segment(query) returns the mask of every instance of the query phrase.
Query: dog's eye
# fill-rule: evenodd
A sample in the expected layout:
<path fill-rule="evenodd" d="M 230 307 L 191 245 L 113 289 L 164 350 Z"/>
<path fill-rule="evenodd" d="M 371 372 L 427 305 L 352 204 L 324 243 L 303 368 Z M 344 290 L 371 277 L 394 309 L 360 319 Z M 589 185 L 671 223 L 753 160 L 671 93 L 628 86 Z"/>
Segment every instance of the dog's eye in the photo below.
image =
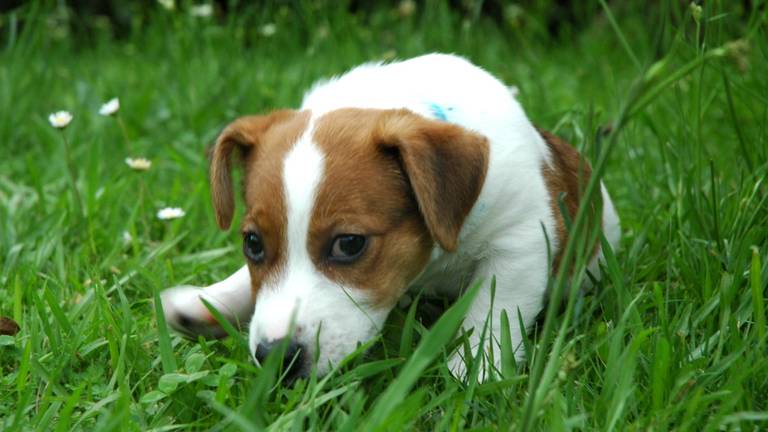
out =
<path fill-rule="evenodd" d="M 329 258 L 333 261 L 345 263 L 355 261 L 363 252 L 367 243 L 367 240 L 365 236 L 352 234 L 344 234 L 336 237 L 333 242 L 330 252 Z"/>
<path fill-rule="evenodd" d="M 264 257 L 264 249 L 261 237 L 257 233 L 251 232 L 244 233 L 243 250 L 246 257 L 255 263 L 259 263 L 263 261 Z"/>

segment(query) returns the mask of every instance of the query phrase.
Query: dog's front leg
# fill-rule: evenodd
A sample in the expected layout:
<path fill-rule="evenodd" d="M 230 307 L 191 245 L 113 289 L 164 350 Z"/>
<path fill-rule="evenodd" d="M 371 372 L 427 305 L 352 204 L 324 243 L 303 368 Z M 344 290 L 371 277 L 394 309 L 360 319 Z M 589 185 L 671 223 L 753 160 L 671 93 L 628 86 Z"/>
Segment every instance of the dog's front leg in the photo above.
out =
<path fill-rule="evenodd" d="M 163 310 L 166 322 L 175 330 L 189 337 L 195 337 L 199 335 L 216 338 L 226 336 L 226 333 L 204 305 L 200 298 L 205 300 L 213 306 L 232 324 L 242 327 L 250 319 L 254 309 L 251 287 L 251 280 L 247 266 L 244 266 L 224 280 L 206 287 L 182 286 L 167 289 L 161 295 Z"/>
<path fill-rule="evenodd" d="M 474 280 L 483 284 L 464 321 L 463 328 L 467 331 L 472 330 L 469 340 L 472 356 L 476 356 L 482 340 L 483 350 L 478 371 L 479 379 L 484 382 L 492 369 L 501 370 L 500 336 L 501 322 L 500 317 L 502 309 L 506 311 L 509 321 L 512 346 L 517 362 L 525 359 L 525 351 L 522 343 L 524 331 L 532 325 L 542 308 L 547 276 L 547 257 L 539 254 L 500 253 L 484 260 L 476 270 Z M 457 378 L 462 379 L 467 376 L 467 368 L 464 356 L 464 350 L 460 347 L 449 361 L 449 368 Z M 494 277 L 496 281 L 495 293 L 492 293 L 491 283 Z M 520 329 L 519 314 L 526 329 Z"/>

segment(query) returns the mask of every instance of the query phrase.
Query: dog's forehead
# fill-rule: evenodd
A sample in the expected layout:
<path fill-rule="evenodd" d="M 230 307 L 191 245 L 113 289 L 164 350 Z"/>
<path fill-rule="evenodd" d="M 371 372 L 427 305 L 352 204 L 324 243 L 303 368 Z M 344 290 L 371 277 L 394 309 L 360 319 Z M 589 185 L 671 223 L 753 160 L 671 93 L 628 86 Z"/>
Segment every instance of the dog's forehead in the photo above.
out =
<path fill-rule="evenodd" d="M 407 192 L 408 184 L 395 159 L 380 149 L 377 142 L 377 124 L 382 111 L 370 109 L 341 109 L 329 113 L 319 118 L 313 132 L 313 141 L 324 155 L 325 165 L 323 180 L 318 186 L 315 212 L 317 216 L 339 213 L 352 213 L 373 215 L 387 217 L 386 213 L 403 211 L 409 203 Z"/>
<path fill-rule="evenodd" d="M 375 125 L 382 111 L 370 109 L 340 109 L 312 117 L 310 111 L 302 111 L 292 118 L 274 126 L 266 133 L 258 149 L 247 156 L 244 183 L 245 202 L 250 213 L 255 213 L 278 212 L 287 216 L 285 206 L 286 194 L 290 188 L 295 193 L 314 192 L 303 198 L 321 205 L 333 205 L 337 211 L 343 211 L 345 205 L 366 202 L 373 204 L 377 202 L 387 204 L 408 185 L 393 159 L 384 156 L 375 146 Z M 316 181 L 310 181 L 313 175 L 317 177 Z M 401 206 L 400 202 L 391 204 Z"/>

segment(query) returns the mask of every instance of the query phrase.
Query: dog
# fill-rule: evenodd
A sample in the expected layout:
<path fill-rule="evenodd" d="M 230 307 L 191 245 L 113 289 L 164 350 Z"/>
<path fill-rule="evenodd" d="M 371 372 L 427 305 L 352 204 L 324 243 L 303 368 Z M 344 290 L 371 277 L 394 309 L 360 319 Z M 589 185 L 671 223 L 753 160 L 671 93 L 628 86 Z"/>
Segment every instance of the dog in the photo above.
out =
<path fill-rule="evenodd" d="M 430 54 L 400 62 L 363 64 L 340 76 L 316 84 L 305 95 L 301 108 L 238 118 L 223 129 L 212 151 L 210 173 L 212 201 L 218 226 L 227 230 L 232 223 L 235 205 L 231 173 L 233 153 L 239 153 L 243 168 L 243 196 L 245 207 L 241 228 L 246 265 L 225 280 L 203 288 L 184 286 L 162 292 L 163 316 L 172 328 L 188 336 L 221 337 L 226 333 L 200 300 L 205 299 L 232 323 L 248 323 L 250 352 L 259 363 L 282 342 L 291 377 L 307 376 L 313 367 L 322 376 L 363 343 L 375 337 L 392 309 L 410 288 L 454 298 L 476 281 L 484 281 L 463 322 L 473 349 L 481 348 L 495 363 L 486 367 L 499 367 L 498 341 L 500 336 L 499 313 L 507 310 L 516 359 L 524 359 L 523 335 L 544 307 L 551 270 L 557 269 L 569 234 L 561 207 L 573 218 L 579 205 L 581 190 L 591 174 L 589 166 L 576 150 L 553 135 L 534 127 L 508 87 L 489 73 L 456 55 Z M 620 236 L 619 219 L 605 187 L 601 185 L 602 209 L 594 209 L 606 239 L 615 248 Z M 466 367 L 460 352 L 450 357 L 448 367 L 458 377 L 465 377 Z M 591 258 L 590 271 L 599 277 L 598 261 L 602 253 L 598 243 Z M 480 332 L 491 313 L 488 337 L 481 339 Z M 495 299 L 489 282 L 495 278 Z M 483 367 L 481 380 L 489 373 Z"/>

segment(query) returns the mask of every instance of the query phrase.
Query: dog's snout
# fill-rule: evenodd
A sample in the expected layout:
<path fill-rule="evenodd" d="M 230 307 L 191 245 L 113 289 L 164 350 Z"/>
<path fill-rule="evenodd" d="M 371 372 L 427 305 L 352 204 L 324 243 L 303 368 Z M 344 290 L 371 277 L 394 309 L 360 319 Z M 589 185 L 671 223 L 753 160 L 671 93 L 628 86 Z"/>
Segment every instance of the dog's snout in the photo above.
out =
<path fill-rule="evenodd" d="M 262 366 L 269 355 L 273 352 L 283 352 L 282 362 L 285 373 L 286 380 L 290 382 L 302 376 L 306 371 L 305 365 L 306 355 L 306 349 L 302 344 L 298 343 L 293 340 L 278 339 L 273 341 L 258 343 L 253 356 Z"/>

